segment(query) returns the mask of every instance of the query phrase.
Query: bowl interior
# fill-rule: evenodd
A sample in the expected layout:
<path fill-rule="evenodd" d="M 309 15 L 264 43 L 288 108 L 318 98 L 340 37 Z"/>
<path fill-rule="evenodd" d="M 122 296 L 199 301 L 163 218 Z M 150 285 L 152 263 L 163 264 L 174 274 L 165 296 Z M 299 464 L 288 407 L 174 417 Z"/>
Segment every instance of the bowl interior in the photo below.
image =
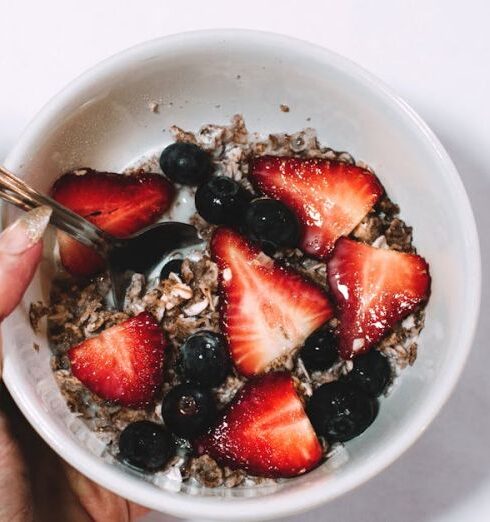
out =
<path fill-rule="evenodd" d="M 31 301 L 47 300 L 52 263 L 45 262 L 21 305 L 5 324 L 5 379 L 19 405 L 41 435 L 75 467 L 112 490 L 149 507 L 179 515 L 204 517 L 215 520 L 262 519 L 296 511 L 317 504 L 352 488 L 387 465 L 421 433 L 442 404 L 455 381 L 469 349 L 477 314 L 479 294 L 479 252 L 473 217 L 460 180 L 440 144 L 413 113 L 362 70 L 324 50 L 286 38 L 257 33 L 220 31 L 182 35 L 151 42 L 123 53 L 83 75 L 52 101 L 31 125 L 7 160 L 7 166 L 37 188 L 46 192 L 57 177 L 68 169 L 85 166 L 117 172 L 149 151 L 162 148 L 171 139 L 167 128 L 173 124 L 196 131 L 203 123 L 227 123 L 233 114 L 242 112 L 249 130 L 264 133 L 295 131 L 308 126 L 316 128 L 322 144 L 341 150 L 345 149 L 374 168 L 392 199 L 400 205 L 403 219 L 414 228 L 414 242 L 419 252 L 429 260 L 433 280 L 432 295 L 415 365 L 403 372 L 390 396 L 382 402 L 378 419 L 366 433 L 347 444 L 348 461 L 344 453 L 310 474 L 273 488 L 222 490 L 193 489 L 185 496 L 169 483 L 164 491 L 97 457 L 104 447 L 69 411 L 59 393 L 49 368 L 49 351 L 44 334 L 35 335 L 28 325 L 28 311 Z M 5 208 L 5 219 L 11 220 L 15 212 Z M 159 104 L 158 113 L 149 109 L 151 101 Z M 280 111 L 280 104 L 289 105 L 289 112 Z M 229 502 L 237 504 L 231 512 Z M 33 342 L 41 348 L 34 352 Z"/>

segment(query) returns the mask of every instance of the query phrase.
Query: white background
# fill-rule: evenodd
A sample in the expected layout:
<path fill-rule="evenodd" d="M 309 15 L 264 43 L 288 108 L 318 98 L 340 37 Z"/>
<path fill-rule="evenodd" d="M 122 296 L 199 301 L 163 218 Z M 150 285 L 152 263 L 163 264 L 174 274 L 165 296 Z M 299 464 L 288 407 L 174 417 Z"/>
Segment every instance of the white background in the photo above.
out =
<path fill-rule="evenodd" d="M 231 0 L 186 1 L 144 0 L 41 0 L 0 0 L 0 72 L 0 160 L 4 158 L 27 123 L 48 99 L 82 71 L 109 55 L 141 41 L 181 31 L 217 27 L 253 28 L 283 33 L 312 41 L 345 55 L 379 76 L 420 113 L 436 133 L 453 158 L 471 198 L 478 223 L 483 256 L 484 290 L 480 325 L 472 353 L 457 389 L 444 409 L 420 440 L 388 470 L 355 491 L 319 509 L 283 520 L 290 522 L 326 520 L 348 522 L 490 521 L 490 290 L 486 272 L 490 257 L 490 3 L 486 0 L 447 1 L 355 0 L 324 1 L 320 0 L 250 0 L 239 2 Z M 173 518 L 152 514 L 145 520 L 173 522 Z"/>

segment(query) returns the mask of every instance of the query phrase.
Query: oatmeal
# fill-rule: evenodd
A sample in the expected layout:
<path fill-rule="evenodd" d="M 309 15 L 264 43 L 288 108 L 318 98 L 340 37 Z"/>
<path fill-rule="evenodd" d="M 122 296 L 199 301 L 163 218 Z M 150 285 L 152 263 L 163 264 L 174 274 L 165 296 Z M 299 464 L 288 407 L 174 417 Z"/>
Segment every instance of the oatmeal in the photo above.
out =
<path fill-rule="evenodd" d="M 116 457 L 119 435 L 128 426 L 141 420 L 161 424 L 160 402 L 176 387 L 184 385 L 179 351 L 193 333 L 204 331 L 233 338 L 232 318 L 226 314 L 227 288 L 234 289 L 238 272 L 233 264 L 239 258 L 235 251 L 226 262 L 214 256 L 209 242 L 218 228 L 195 211 L 189 219 L 206 243 L 205 247 L 180 263 L 179 270 L 162 279 L 148 279 L 142 274 L 134 274 L 127 290 L 123 310 L 118 312 L 108 306 L 110 284 L 108 276 L 103 274 L 86 281 L 61 273 L 53 283 L 50 304 L 32 303 L 30 313 L 31 324 L 36 331 L 42 317 L 47 316 L 49 337 L 53 353 L 52 368 L 61 391 L 71 409 L 107 443 L 110 452 Z M 412 242 L 412 229 L 401 220 L 399 209 L 382 190 L 371 169 L 345 152 L 337 152 L 320 144 L 314 129 L 308 128 L 293 134 L 272 134 L 267 137 L 248 132 L 242 117 L 236 114 L 229 126 L 205 125 L 196 133 L 174 126 L 170 129 L 176 142 L 192 144 L 209 155 L 213 163 L 214 176 L 223 176 L 237 182 L 252 200 L 265 194 L 280 201 L 284 194 L 274 186 L 261 185 L 251 173 L 252 168 L 259 169 L 253 158 L 272 158 L 266 168 L 273 169 L 279 157 L 285 159 L 280 171 L 285 173 L 291 157 L 297 159 L 296 169 L 318 169 L 324 165 L 337 169 L 332 175 L 336 181 L 348 169 L 348 175 L 373 189 L 372 201 L 359 210 L 360 216 L 341 243 L 347 253 L 362 244 L 376 248 L 373 259 L 378 259 L 382 250 L 399 253 L 405 264 L 418 258 Z M 162 382 L 149 404 L 130 406 L 105 399 L 90 390 L 72 373 L 69 354 L 71 348 L 117 325 L 121 325 L 146 311 L 166 334 Z M 329 243 L 319 232 L 312 229 L 312 242 L 270 250 L 267 240 L 260 243 L 266 253 L 258 253 L 257 246 L 244 240 L 243 250 L 249 267 L 257 266 L 260 277 L 269 268 L 287 279 L 301 278 L 302 297 L 321 307 L 323 302 L 336 298 L 335 289 L 329 285 L 329 268 L 343 260 L 336 237 Z M 280 376 L 289 371 L 291 381 L 280 381 L 298 412 L 331 382 L 349 382 L 349 375 L 355 376 L 355 358 L 337 356 L 327 368 L 318 368 L 304 356 L 300 343 L 269 360 L 255 362 L 261 373 Z M 208 448 L 204 453 L 195 452 L 186 440 L 176 437 L 179 459 L 172 466 L 178 468 L 183 481 L 194 480 L 207 487 L 236 487 L 247 481 L 254 483 L 262 481 L 259 464 L 225 458 L 221 454 L 221 432 L 196 445 Z M 385 391 L 402 369 L 416 361 L 418 336 L 424 324 L 423 306 L 413 306 L 411 313 L 386 330 L 380 339 L 371 344 L 389 360 L 389 383 L 384 384 Z M 210 389 L 216 409 L 226 416 L 231 400 L 242 393 L 244 402 L 257 391 L 248 389 L 255 365 L 244 366 L 237 355 L 225 379 Z M 357 332 L 343 331 L 342 319 L 332 306 L 319 322 L 330 332 L 339 332 L 347 338 L 342 350 L 363 350 L 372 337 L 372 327 L 366 338 L 356 337 Z M 146 158 L 127 172 L 131 177 L 159 170 L 158 156 Z M 331 446 L 313 421 L 320 442 L 311 441 L 311 452 L 321 452 L 324 460 Z M 313 249 L 318 247 L 318 238 L 325 239 L 324 248 L 328 255 L 312 255 Z M 364 254 L 348 257 L 350 263 L 359 263 Z M 337 312 L 342 310 L 341 295 L 337 295 Z M 314 463 L 307 462 L 301 470 L 317 465 L 319 456 Z M 235 247 L 237 239 L 232 235 L 227 240 Z M 308 415 L 318 415 L 312 405 Z M 156 102 L 149 110 L 158 111 Z M 281 111 L 288 112 L 289 108 L 281 105 Z M 335 261 L 326 261 L 331 254 Z M 288 340 L 291 334 L 282 332 Z M 341 292 L 346 284 L 342 279 Z"/>

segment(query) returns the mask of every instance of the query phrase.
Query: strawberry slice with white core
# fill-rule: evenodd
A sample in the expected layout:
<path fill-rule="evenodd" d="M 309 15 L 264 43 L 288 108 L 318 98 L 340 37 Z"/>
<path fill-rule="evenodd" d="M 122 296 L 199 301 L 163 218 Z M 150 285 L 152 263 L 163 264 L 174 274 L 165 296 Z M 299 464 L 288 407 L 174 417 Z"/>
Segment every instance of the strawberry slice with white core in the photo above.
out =
<path fill-rule="evenodd" d="M 211 253 L 219 268 L 220 308 L 222 329 L 228 340 L 231 356 L 238 371 L 248 377 L 262 372 L 271 362 L 301 346 L 310 334 L 333 316 L 333 309 L 325 293 L 320 287 L 293 270 L 283 267 L 262 252 L 241 235 L 227 228 L 219 228 L 215 232 L 211 242 Z"/>
<path fill-rule="evenodd" d="M 263 193 L 284 203 L 295 213 L 303 228 L 301 246 L 306 253 L 321 259 L 327 258 L 338 238 L 349 234 L 362 220 L 383 194 L 383 189 L 376 176 L 366 169 L 341 162 L 318 158 L 304 158 L 264 156 L 254 158 L 251 163 L 250 178 L 257 188 Z"/>
<path fill-rule="evenodd" d="M 254 475 L 277 478 L 297 476 L 310 470 L 320 463 L 322 456 L 322 449 L 314 430 L 304 410 L 302 402 L 297 394 L 290 374 L 286 372 L 274 372 L 249 380 L 238 392 L 215 427 L 196 441 L 195 447 L 198 454 L 208 454 L 222 464 L 230 467 L 243 469 Z"/>
<path fill-rule="evenodd" d="M 345 360 L 368 351 L 399 321 L 414 311 L 429 298 L 430 290 L 430 278 L 428 263 L 418 255 L 373 247 L 350 239 L 340 238 L 327 265 L 328 282 L 337 305 L 340 324 L 338 329 L 340 354 Z"/>
<path fill-rule="evenodd" d="M 102 398 L 130 407 L 144 407 L 153 400 L 163 381 L 164 351 L 167 343 L 162 329 L 150 314 L 143 312 L 137 316 L 129 319 L 104 331 L 96 337 L 90 338 L 71 348 L 68 352 L 73 375 L 79 379 L 87 388 Z"/>
<path fill-rule="evenodd" d="M 174 186 L 160 174 L 144 173 L 132 176 L 105 172 L 100 172 L 89 169 L 81 169 L 65 174 L 56 181 L 52 189 L 52 195 L 55 200 L 112 235 L 121 238 L 130 235 L 155 222 L 170 205 L 174 196 Z M 63 233 L 58 233 L 60 256 L 63 266 L 74 276 L 90 276 L 104 269 L 104 261 L 97 253 Z"/>

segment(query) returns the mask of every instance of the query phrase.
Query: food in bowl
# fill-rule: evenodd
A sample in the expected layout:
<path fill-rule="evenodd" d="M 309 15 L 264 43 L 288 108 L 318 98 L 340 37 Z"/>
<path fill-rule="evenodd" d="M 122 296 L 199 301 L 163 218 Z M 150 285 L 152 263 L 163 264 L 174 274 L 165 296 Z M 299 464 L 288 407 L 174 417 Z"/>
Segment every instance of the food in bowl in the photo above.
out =
<path fill-rule="evenodd" d="M 195 202 L 190 219 L 205 240 L 204 248 L 169 258 L 156 278 L 146 280 L 142 274 L 133 274 L 122 312 L 109 305 L 110 281 L 104 270 L 103 258 L 66 236 L 58 234 L 60 271 L 53 284 L 50 303 L 31 306 L 32 326 L 47 314 L 55 377 L 69 405 L 107 445 L 107 454 L 145 472 L 177 475 L 182 481 L 196 481 L 209 487 L 251 484 L 296 476 L 319 466 L 335 447 L 361 434 L 375 420 L 381 395 L 386 393 L 399 371 L 416 360 L 417 337 L 424 324 L 424 308 L 430 293 L 429 267 L 412 244 L 412 230 L 400 219 L 398 207 L 390 201 L 374 171 L 348 154 L 320 146 L 313 129 L 264 137 L 249 133 L 241 116 L 235 116 L 230 126 L 204 125 L 197 134 L 172 127 L 176 141 L 160 154 L 143 160 L 123 175 L 82 169 L 63 175 L 54 185 L 52 197 L 117 237 L 131 234 L 161 218 L 169 220 L 193 193 Z"/>

